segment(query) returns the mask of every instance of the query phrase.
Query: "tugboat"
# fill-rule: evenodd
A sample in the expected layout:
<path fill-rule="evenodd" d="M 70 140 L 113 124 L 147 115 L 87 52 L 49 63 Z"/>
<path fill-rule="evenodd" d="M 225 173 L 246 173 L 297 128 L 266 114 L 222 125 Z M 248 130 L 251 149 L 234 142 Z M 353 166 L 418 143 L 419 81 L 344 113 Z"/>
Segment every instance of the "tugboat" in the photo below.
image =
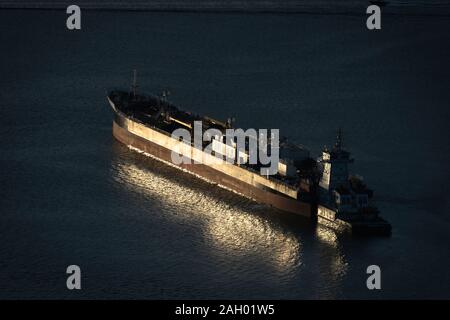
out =
<path fill-rule="evenodd" d="M 353 162 L 348 151 L 344 150 L 342 146 L 342 130 L 339 129 L 336 142 L 332 150 L 324 149 L 321 156 L 317 160 L 319 168 L 322 173 L 318 188 L 318 196 L 319 200 L 317 212 L 318 222 L 332 227 L 339 230 L 350 230 L 354 233 L 359 234 L 372 234 L 391 235 L 391 225 L 385 220 L 379 216 L 379 211 L 371 202 L 373 195 L 373 190 L 369 189 L 364 183 L 361 177 L 349 175 L 348 165 Z"/>

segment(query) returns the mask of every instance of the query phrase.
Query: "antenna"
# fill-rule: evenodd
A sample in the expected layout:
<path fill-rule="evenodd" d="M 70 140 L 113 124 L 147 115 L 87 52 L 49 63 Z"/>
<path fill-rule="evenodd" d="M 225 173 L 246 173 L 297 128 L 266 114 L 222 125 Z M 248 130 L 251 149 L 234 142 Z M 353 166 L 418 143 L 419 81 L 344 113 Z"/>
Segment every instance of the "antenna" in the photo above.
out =
<path fill-rule="evenodd" d="M 165 102 L 166 102 L 168 97 L 169 97 L 170 93 L 171 92 L 167 89 L 166 89 L 164 90 L 163 90 L 160 96 L 161 100 Z"/>

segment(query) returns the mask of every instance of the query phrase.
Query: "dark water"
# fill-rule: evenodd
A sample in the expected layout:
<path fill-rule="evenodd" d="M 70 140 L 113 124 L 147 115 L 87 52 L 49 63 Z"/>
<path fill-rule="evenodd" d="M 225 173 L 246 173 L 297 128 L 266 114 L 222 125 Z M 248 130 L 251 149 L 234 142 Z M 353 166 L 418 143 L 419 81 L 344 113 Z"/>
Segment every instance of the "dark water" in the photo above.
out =
<path fill-rule="evenodd" d="M 368 0 L 276 0 L 172 0 L 77 0 L 75 3 L 83 9 L 146 10 L 172 11 L 211 12 L 234 12 L 238 11 L 243 12 L 276 12 L 299 13 L 354 14 L 364 14 L 367 7 L 372 3 Z M 387 6 L 383 7 L 383 13 L 394 14 L 446 15 L 450 15 L 450 3 L 446 0 L 388 0 Z M 70 2 L 57 0 L 0 0 L 0 8 L 57 8 L 61 10 L 66 9 Z"/>
<path fill-rule="evenodd" d="M 368 32 L 363 16 L 199 14 L 84 12 L 81 32 L 66 31 L 64 12 L 1 10 L 0 15 L 0 117 L 1 121 L 0 186 L 0 298 L 449 298 L 450 207 L 448 190 L 450 151 L 449 127 L 450 76 L 450 18 L 385 16 L 382 32 Z M 351 170 L 362 174 L 376 192 L 377 205 L 394 227 L 392 238 L 354 238 L 338 234 L 323 227 L 314 228 L 301 218 L 282 214 L 209 185 L 130 150 L 113 140 L 111 133 L 112 115 L 105 99 L 106 87 L 129 86 L 132 68 L 138 68 L 140 90 L 155 92 L 169 86 L 173 100 L 184 108 L 223 119 L 233 114 L 242 127 L 281 128 L 282 133 L 304 144 L 317 154 L 324 144 L 332 144 L 337 127 L 345 129 L 345 144 L 357 159 Z M 73 292 L 66 289 L 66 266 L 77 263 L 82 269 L 82 291 Z M 382 291 L 366 290 L 366 268 L 375 263 L 382 269 Z"/>

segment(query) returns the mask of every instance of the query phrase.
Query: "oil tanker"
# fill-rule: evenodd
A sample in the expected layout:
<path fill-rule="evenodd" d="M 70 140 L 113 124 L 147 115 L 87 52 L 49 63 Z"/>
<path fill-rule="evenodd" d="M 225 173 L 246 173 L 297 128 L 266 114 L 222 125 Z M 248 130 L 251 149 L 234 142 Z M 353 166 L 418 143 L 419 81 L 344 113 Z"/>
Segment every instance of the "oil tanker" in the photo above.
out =
<path fill-rule="evenodd" d="M 202 134 L 209 129 L 215 129 L 226 135 L 227 130 L 233 127 L 233 120 L 222 121 L 206 116 L 202 116 L 181 110 L 168 101 L 166 91 L 158 96 L 137 93 L 136 78 L 130 90 L 112 90 L 106 95 L 114 113 L 112 128 L 113 136 L 120 142 L 131 148 L 145 153 L 167 164 L 189 172 L 214 184 L 266 205 L 288 212 L 300 215 L 335 229 L 356 233 L 388 235 L 392 232 L 390 224 L 379 216 L 378 210 L 372 203 L 373 191 L 368 189 L 360 177 L 349 175 L 348 166 L 352 161 L 350 153 L 342 148 L 342 133 L 339 129 L 336 143 L 331 150 L 324 149 L 321 156 L 316 159 L 312 158 L 309 151 L 303 146 L 289 142 L 286 138 L 279 139 L 277 152 L 279 152 L 276 174 L 266 175 L 261 174 L 262 163 L 250 163 L 247 152 L 237 149 L 235 145 L 216 140 L 211 144 L 213 149 L 206 153 L 207 141 L 196 145 L 173 136 L 173 132 L 178 129 L 183 129 L 193 133 L 195 124 L 201 123 Z M 180 153 L 180 144 L 183 145 L 183 156 L 193 161 L 173 162 L 173 153 Z M 233 162 L 224 156 L 231 154 Z"/>

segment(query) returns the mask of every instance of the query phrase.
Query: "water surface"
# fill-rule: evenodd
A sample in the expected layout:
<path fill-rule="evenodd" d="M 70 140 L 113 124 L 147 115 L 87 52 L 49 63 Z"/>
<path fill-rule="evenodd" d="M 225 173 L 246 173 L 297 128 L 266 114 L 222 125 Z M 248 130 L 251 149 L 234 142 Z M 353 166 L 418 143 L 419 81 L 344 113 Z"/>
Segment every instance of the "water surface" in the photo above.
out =
<path fill-rule="evenodd" d="M 0 71 L 0 137 L 1 141 L 0 168 L 0 298 L 323 298 L 448 298 L 450 225 L 448 188 L 450 152 L 449 130 L 450 66 L 449 18 L 440 17 L 385 16 L 381 32 L 368 32 L 364 16 L 118 12 L 85 12 L 79 33 L 65 30 L 65 12 L 1 10 L 0 15 Z M 305 219 L 281 213 L 221 190 L 122 146 L 111 135 L 112 114 L 104 96 L 108 87 L 129 87 L 133 67 L 138 69 L 139 90 L 152 93 L 170 87 L 171 100 L 185 109 L 223 119 L 234 115 L 240 127 L 280 128 L 282 134 L 309 147 L 317 156 L 324 144 L 332 145 L 337 127 L 345 129 L 345 144 L 356 159 L 351 171 L 360 173 L 375 191 L 378 207 L 393 226 L 392 238 L 352 238 L 321 227 L 314 228 Z M 82 291 L 73 293 L 65 288 L 67 265 L 76 264 L 82 268 Z M 366 268 L 373 263 L 382 268 L 382 291 L 373 292 L 366 289 Z"/>

